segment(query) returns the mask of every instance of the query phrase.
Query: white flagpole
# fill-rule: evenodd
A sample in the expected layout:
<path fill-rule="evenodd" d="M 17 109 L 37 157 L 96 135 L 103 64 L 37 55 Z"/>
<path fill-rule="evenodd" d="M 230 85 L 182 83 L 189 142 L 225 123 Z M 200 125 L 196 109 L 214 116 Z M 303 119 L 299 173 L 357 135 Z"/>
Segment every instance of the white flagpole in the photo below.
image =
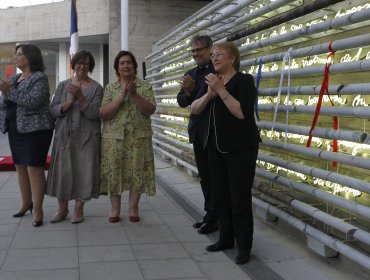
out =
<path fill-rule="evenodd" d="M 121 0 L 121 49 L 124 50 L 128 51 L 128 37 L 129 33 L 128 18 L 128 14 L 129 0 Z"/>

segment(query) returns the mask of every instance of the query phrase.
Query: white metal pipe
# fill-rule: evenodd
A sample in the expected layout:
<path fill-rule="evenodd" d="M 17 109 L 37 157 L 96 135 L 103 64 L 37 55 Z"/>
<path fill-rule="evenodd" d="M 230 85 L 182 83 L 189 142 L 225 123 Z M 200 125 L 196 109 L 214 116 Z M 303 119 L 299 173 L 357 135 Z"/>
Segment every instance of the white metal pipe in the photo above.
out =
<path fill-rule="evenodd" d="M 322 106 L 320 110 L 320 115 L 323 116 L 354 117 L 352 118 L 363 118 L 367 119 L 370 118 L 370 110 L 366 107 L 354 107 L 332 106 Z M 278 110 L 280 112 L 293 112 L 299 114 L 315 114 L 316 107 L 312 106 L 294 105 L 279 105 Z M 260 104 L 258 107 L 258 112 L 274 112 L 276 106 L 272 104 L 270 105 Z M 178 104 L 169 104 L 165 103 L 157 102 L 157 107 L 179 108 Z M 162 95 L 160 96 L 155 96 L 156 99 L 169 98 L 177 98 L 173 95 Z"/>
<path fill-rule="evenodd" d="M 155 53 L 158 53 L 164 51 L 169 48 L 185 39 L 186 38 L 198 32 L 216 24 L 221 22 L 221 21 L 230 17 L 234 14 L 239 12 L 243 8 L 250 5 L 252 3 L 258 0 L 239 0 L 238 4 L 233 6 L 231 5 L 221 10 L 216 14 L 208 20 L 201 21 L 190 30 L 183 32 L 181 36 L 158 49 Z M 163 59 L 179 51 L 179 49 L 182 50 L 189 46 L 189 44 L 185 44 L 178 49 L 173 50 L 165 53 L 160 56 L 153 59 L 152 60 L 153 63 Z M 287 1 L 289 0 L 284 0 Z"/>
<path fill-rule="evenodd" d="M 367 119 L 370 118 L 370 111 L 368 107 L 357 107 L 327 106 L 322 106 L 320 109 L 320 115 L 329 116 L 342 116 L 358 118 L 363 118 Z M 316 107 L 314 106 L 290 105 L 284 105 L 278 104 L 278 112 L 287 112 L 285 111 L 293 112 L 299 114 L 314 114 Z M 273 112 L 275 109 L 275 105 L 269 105 L 261 104 L 258 108 L 259 111 L 264 112 Z"/>
<path fill-rule="evenodd" d="M 284 195 L 283 193 L 278 191 L 274 192 L 272 188 L 266 186 L 262 186 L 262 183 L 257 183 L 259 179 L 255 179 L 254 188 L 260 191 L 269 198 L 271 198 L 279 203 L 280 202 L 286 203 L 291 207 L 298 210 L 303 213 L 323 223 L 328 226 L 332 227 L 347 235 L 352 237 L 370 246 L 370 233 L 367 232 L 361 229 L 357 226 L 350 224 L 338 218 L 328 214 L 322 211 L 321 210 L 288 195 Z"/>
<path fill-rule="evenodd" d="M 328 89 L 329 93 L 333 94 L 350 95 L 370 95 L 370 83 L 359 83 L 357 84 L 345 84 L 329 85 Z M 308 85 L 304 86 L 296 86 L 290 87 L 290 95 L 317 95 L 320 93 L 321 85 Z M 260 88 L 258 92 L 259 96 L 276 96 L 278 92 L 278 88 Z M 180 89 L 180 85 L 174 85 L 172 86 L 156 88 L 153 88 L 153 91 L 158 92 L 174 90 Z M 281 87 L 281 94 L 283 95 L 287 94 L 287 87 Z M 172 98 L 168 95 L 162 98 Z M 159 97 L 162 95 L 158 95 L 155 97 Z"/>
<path fill-rule="evenodd" d="M 163 142 L 164 141 L 161 141 L 155 138 L 152 139 L 152 140 L 154 144 L 158 145 L 170 150 L 176 154 L 180 154 L 179 155 L 183 154 L 184 151 L 173 146 Z"/>
<path fill-rule="evenodd" d="M 364 72 L 370 70 L 370 60 L 360 60 L 362 61 L 345 62 L 331 65 L 330 69 L 330 73 L 335 74 L 341 73 L 356 72 Z M 308 67 L 296 69 L 291 69 L 290 74 L 291 78 L 298 77 L 304 77 L 317 75 L 321 75 L 324 73 L 325 65 L 314 67 Z M 262 79 L 268 79 L 277 78 L 281 76 L 281 71 L 266 72 L 262 72 Z M 253 74 L 255 76 L 257 75 Z"/>
<path fill-rule="evenodd" d="M 356 72 L 364 72 L 370 70 L 370 60 L 363 60 L 361 61 L 345 62 L 331 65 L 330 69 L 330 73 L 335 74 L 341 73 Z M 298 77 L 303 77 L 317 75 L 321 75 L 324 73 L 325 65 L 314 67 L 308 67 L 296 69 L 291 69 L 290 74 L 291 78 Z M 165 78 L 160 80 L 156 80 L 151 82 L 152 85 L 166 82 L 179 80 L 183 75 L 184 73 Z M 277 71 L 269 72 L 262 72 L 262 79 L 271 79 L 280 77 L 281 73 L 281 70 Z M 256 72 L 252 75 L 256 76 Z M 244 62 L 242 60 L 241 64 Z"/>
<path fill-rule="evenodd" d="M 329 93 L 333 94 L 350 95 L 356 94 L 357 95 L 370 95 L 370 83 L 359 83 L 357 84 L 351 84 L 329 85 L 328 89 Z M 317 95 L 320 93 L 321 85 L 308 85 L 304 86 L 298 86 L 290 87 L 290 95 Z M 260 96 L 276 96 L 278 92 L 278 88 L 260 88 L 258 94 Z M 287 87 L 281 87 L 281 94 L 287 94 Z M 180 86 L 175 86 L 178 87 Z"/>
<path fill-rule="evenodd" d="M 184 127 L 187 127 L 188 126 L 187 123 L 182 122 L 178 121 L 170 120 L 162 119 L 164 118 L 154 117 L 152 115 L 151 120 L 154 121 L 164 123 L 172 124 Z"/>
<path fill-rule="evenodd" d="M 351 131 L 339 130 L 327 129 L 315 128 L 312 132 L 312 136 L 328 139 L 333 139 L 344 140 L 353 142 L 362 143 L 366 137 L 366 133 L 362 132 Z M 288 133 L 294 133 L 302 135 L 309 135 L 310 127 L 294 126 L 286 126 L 286 124 L 279 123 L 265 122 L 257 122 L 258 127 L 262 129 L 272 129 L 272 127 L 277 131 L 285 131 Z"/>
<path fill-rule="evenodd" d="M 370 9 L 366 9 L 361 11 L 338 18 L 330 20 L 324 22 L 309 26 L 304 27 L 301 29 L 290 32 L 271 38 L 266 39 L 258 42 L 252 43 L 246 46 L 240 48 L 240 52 L 244 53 L 249 50 L 254 50 L 261 47 L 283 42 L 307 35 L 318 33 L 335 28 L 338 28 L 342 26 L 348 25 L 352 23 L 356 23 L 367 20 L 370 15 Z M 167 56 L 175 54 L 179 49 L 176 51 L 170 52 L 165 55 L 160 57 L 162 59 Z M 254 13 L 245 15 L 249 17 Z M 278 2 L 274 2 L 274 5 L 278 5 Z M 183 49 L 187 46 L 185 46 L 180 49 Z M 211 31 L 207 33 L 212 34 Z M 158 59 L 152 62 L 154 62 L 160 59 L 156 58 Z M 151 69 L 147 71 L 153 71 Z M 258 11 L 262 9 L 256 10 Z"/>
<path fill-rule="evenodd" d="M 158 103 L 156 103 L 157 107 L 172 108 L 179 108 L 180 106 L 176 104 L 159 103 Z"/>
<path fill-rule="evenodd" d="M 180 89 L 180 86 L 178 85 L 172 85 L 174 86 L 169 86 L 163 87 L 153 88 L 153 90 L 155 93 L 158 92 L 168 91 Z"/>
<path fill-rule="evenodd" d="M 281 34 L 278 36 L 252 43 L 242 47 L 239 49 L 242 54 L 250 50 L 254 50 L 268 46 L 269 46 L 299 38 L 303 38 L 309 35 L 319 33 L 330 30 L 335 29 L 368 20 L 370 17 L 370 8 L 360 11 L 337 18 L 325 21 L 314 25 L 306 26 L 300 29 L 286 33 L 287 34 Z"/>
<path fill-rule="evenodd" d="M 315 219 L 320 221 L 327 225 L 328 225 L 348 235 L 352 236 L 358 240 L 370 246 L 370 234 L 356 226 L 345 222 L 324 212 L 301 201 L 295 199 L 291 201 L 290 205 L 294 208 L 308 215 L 309 215 Z"/>
<path fill-rule="evenodd" d="M 183 63 L 181 64 L 160 72 L 147 76 L 145 77 L 148 79 L 153 78 L 164 75 L 170 74 L 177 71 L 187 69 L 195 66 L 195 62 L 193 61 L 188 61 L 190 62 Z"/>
<path fill-rule="evenodd" d="M 162 130 L 166 130 L 171 132 L 182 136 L 188 138 L 188 133 L 181 131 L 180 131 L 176 129 L 160 125 L 154 124 L 152 124 L 152 127 Z"/>
<path fill-rule="evenodd" d="M 267 179 L 285 186 L 298 191 L 312 196 L 313 197 L 320 199 L 329 203 L 335 205 L 340 208 L 345 209 L 355 214 L 359 215 L 368 219 L 370 219 L 370 208 L 355 202 L 347 200 L 347 199 L 333 195 L 327 192 L 310 186 L 306 184 L 294 181 L 279 175 L 275 173 L 270 172 L 260 168 L 256 168 L 256 174 Z"/>
<path fill-rule="evenodd" d="M 211 3 L 204 7 L 199 11 L 194 14 L 181 23 L 177 25 L 177 26 L 174 30 L 170 31 L 164 36 L 160 38 L 157 42 L 155 42 L 156 45 L 160 45 L 166 41 L 171 40 L 173 36 L 188 28 L 204 19 L 206 17 L 210 15 L 229 3 L 235 1 L 233 0 L 221 0 L 223 1 L 219 1 L 212 3 Z M 155 55 L 161 52 L 162 51 L 155 51 L 147 56 L 145 59 L 149 59 Z"/>
<path fill-rule="evenodd" d="M 249 51 L 249 50 L 253 50 L 267 46 L 275 45 L 275 44 L 291 40 L 302 37 L 302 35 L 308 35 L 317 33 L 351 24 L 352 23 L 356 23 L 367 20 L 370 16 L 370 9 L 366 9 L 361 11 L 341 17 L 319 23 L 311 26 L 307 26 L 301 29 L 293 31 L 271 38 L 248 44 L 239 48 L 241 55 Z M 179 61 L 184 58 L 183 56 L 170 63 L 167 62 L 157 65 L 147 71 L 152 71 L 159 68 L 163 67 L 165 65 L 170 64 L 176 61 Z M 333 41 L 333 48 L 338 49 L 337 43 Z M 327 45 L 324 44 L 322 47 L 327 50 Z M 217 30 L 213 31 L 207 33 L 209 34 L 214 34 L 211 32 L 216 32 Z M 249 14 L 245 15 L 249 17 Z M 236 20 L 237 22 L 240 18 Z"/>
<path fill-rule="evenodd" d="M 340 154 L 332 152 L 314 148 L 310 148 L 298 145 L 285 143 L 286 142 L 280 142 L 269 140 L 264 140 L 260 144 L 260 146 L 265 146 L 282 150 L 287 151 L 305 156 L 309 156 L 314 158 L 318 158 L 329 161 L 341 163 L 355 167 L 362 168 L 370 171 L 370 160 L 366 158 L 363 158 L 350 155 Z"/>
<path fill-rule="evenodd" d="M 177 62 L 182 61 L 186 59 L 191 60 L 191 54 L 189 53 L 184 53 L 170 60 L 168 60 L 162 63 L 156 65 L 152 67 L 147 69 L 147 72 L 151 72 L 160 68 L 164 67 L 164 66 L 172 64 Z M 152 78 L 151 75 L 148 75 L 147 78 Z"/>
<path fill-rule="evenodd" d="M 156 146 L 153 146 L 154 151 L 156 151 L 165 155 L 178 163 L 183 166 L 187 168 L 196 174 L 198 174 L 198 172 L 197 168 L 193 165 L 192 165 L 176 156 Z"/>
<path fill-rule="evenodd" d="M 177 95 L 173 94 L 169 95 L 155 95 L 155 99 L 176 99 L 177 97 Z"/>
<path fill-rule="evenodd" d="M 188 149 L 192 149 L 192 144 L 185 143 L 181 141 L 180 141 L 168 136 L 156 131 L 153 131 L 154 138 L 155 137 L 160 138 L 165 140 L 178 146 L 182 148 Z"/>
<path fill-rule="evenodd" d="M 370 194 L 370 183 L 350 177 L 320 169 L 299 164 L 289 161 L 260 153 L 258 155 L 258 159 L 276 165 L 310 176 L 326 180 L 327 181 L 334 182 L 351 188 L 357 190 Z"/>
<path fill-rule="evenodd" d="M 238 26 L 247 23 L 247 24 L 252 20 L 264 15 L 265 14 L 275 10 L 289 4 L 292 6 L 292 2 L 296 2 L 296 0 L 276 0 L 278 1 L 271 2 L 268 4 L 252 12 L 246 13 L 245 15 L 238 18 L 230 23 L 224 25 L 217 29 L 215 29 L 207 33 L 210 36 L 215 36 L 219 34 L 227 31 L 236 26 Z"/>
<path fill-rule="evenodd" d="M 169 81 L 178 80 L 182 77 L 183 77 L 184 73 L 183 73 L 181 74 L 180 74 L 169 77 L 159 80 L 151 81 L 150 84 L 157 84 L 164 83 Z"/>
<path fill-rule="evenodd" d="M 343 50 L 359 47 L 362 47 L 370 45 L 370 36 L 367 34 L 351 37 L 331 42 L 331 46 L 334 51 Z M 290 53 L 290 57 L 293 58 L 305 57 L 314 55 L 327 53 L 329 52 L 328 47 L 330 42 L 326 42 L 321 44 L 302 48 L 298 49 L 293 49 Z M 285 52 L 279 52 L 281 53 L 276 53 L 268 55 L 261 57 L 257 57 L 252 59 L 244 60 L 242 64 L 243 67 L 254 65 L 258 65 L 260 60 L 262 59 L 264 63 L 268 63 L 278 61 L 282 61 L 285 54 Z"/>
<path fill-rule="evenodd" d="M 278 208 L 271 205 L 270 204 L 259 199 L 254 196 L 252 199 L 253 206 L 254 205 L 261 208 L 276 216 L 280 219 L 286 222 L 302 232 L 318 240 L 327 246 L 347 257 L 366 268 L 370 270 L 370 258 L 366 255 L 360 252 L 340 241 L 332 237 L 327 235 L 307 224 Z"/>

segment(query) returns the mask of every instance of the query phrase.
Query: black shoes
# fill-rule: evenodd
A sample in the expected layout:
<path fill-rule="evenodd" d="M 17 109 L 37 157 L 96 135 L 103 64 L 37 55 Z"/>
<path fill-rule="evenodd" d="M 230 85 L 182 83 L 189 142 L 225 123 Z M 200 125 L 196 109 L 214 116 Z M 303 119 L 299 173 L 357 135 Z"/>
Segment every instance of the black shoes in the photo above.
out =
<path fill-rule="evenodd" d="M 217 242 L 213 244 L 206 247 L 206 250 L 209 252 L 216 252 L 228 249 L 233 249 L 234 245 L 233 243 L 227 244 L 222 244 L 219 242 Z M 239 250 L 236 258 L 235 261 L 236 264 L 241 265 L 249 262 L 250 258 L 250 250 Z"/>
<path fill-rule="evenodd" d="M 235 246 L 234 245 L 233 243 L 227 244 L 222 244 L 219 242 L 217 242 L 213 244 L 206 247 L 206 250 L 209 252 L 216 252 L 221 251 L 227 249 L 231 249 Z"/>
<path fill-rule="evenodd" d="M 199 228 L 204 224 L 206 223 L 206 216 L 204 216 L 200 221 L 196 222 L 193 224 L 193 228 Z"/>
<path fill-rule="evenodd" d="M 33 221 L 32 225 L 34 226 L 32 227 L 39 227 L 43 225 L 43 220 L 35 221 L 37 220 Z"/>
<path fill-rule="evenodd" d="M 42 212 L 41 219 L 39 220 L 34 220 L 32 224 L 34 228 L 35 227 L 39 227 L 43 225 L 43 214 Z"/>
<path fill-rule="evenodd" d="M 218 223 L 216 222 L 206 222 L 208 223 L 204 223 L 198 230 L 198 233 L 203 234 L 208 234 L 213 232 L 217 230 L 218 230 Z"/>
<path fill-rule="evenodd" d="M 239 250 L 238 254 L 235 261 L 236 264 L 241 265 L 246 263 L 249 262 L 250 256 L 250 251 L 248 250 Z"/>
<path fill-rule="evenodd" d="M 31 203 L 29 207 L 25 210 L 23 211 L 19 211 L 18 213 L 14 214 L 13 215 L 14 218 L 23 217 L 27 211 L 30 211 L 31 215 L 32 213 L 33 207 L 33 203 Z"/>

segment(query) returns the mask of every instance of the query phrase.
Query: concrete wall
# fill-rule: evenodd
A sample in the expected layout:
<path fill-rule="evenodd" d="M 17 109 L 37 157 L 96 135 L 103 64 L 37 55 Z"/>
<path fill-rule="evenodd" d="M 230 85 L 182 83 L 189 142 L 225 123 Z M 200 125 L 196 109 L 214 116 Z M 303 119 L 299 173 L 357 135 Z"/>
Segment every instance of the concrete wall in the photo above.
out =
<path fill-rule="evenodd" d="M 174 0 L 129 0 L 129 50 L 133 52 L 138 62 L 138 76 L 142 79 L 142 63 L 147 55 L 152 52 L 152 44 L 175 26 L 209 3 L 210 2 L 204 1 Z M 120 49 L 120 0 L 110 0 L 110 36 L 109 40 L 110 50 L 110 80 L 115 79 L 114 69 L 112 64 L 115 56 Z"/>
<path fill-rule="evenodd" d="M 47 40 L 59 38 L 70 38 L 70 0 L 62 2 L 58 2 L 49 4 L 31 6 L 19 8 L 11 8 L 4 10 L 0 10 L 0 17 L 1 21 L 0 28 L 0 43 L 10 43 L 26 41 L 43 40 Z M 108 0 L 78 0 L 77 3 L 79 32 L 79 36 L 88 36 L 109 33 L 109 24 L 108 20 L 109 14 Z"/>

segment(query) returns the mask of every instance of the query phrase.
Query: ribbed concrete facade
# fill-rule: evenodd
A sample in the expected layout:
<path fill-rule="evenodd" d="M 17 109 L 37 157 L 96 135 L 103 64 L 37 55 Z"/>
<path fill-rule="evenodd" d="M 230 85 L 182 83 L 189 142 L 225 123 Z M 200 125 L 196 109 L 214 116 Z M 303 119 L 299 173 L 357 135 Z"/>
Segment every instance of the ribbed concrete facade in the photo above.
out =
<path fill-rule="evenodd" d="M 0 64 L 2 56 L 1 49 L 13 48 L 16 43 L 31 42 L 41 46 L 43 50 L 55 52 L 55 58 L 49 61 L 48 69 L 55 74 L 50 73 L 51 83 L 55 83 L 68 77 L 69 73 L 68 63 L 70 23 L 70 0 L 61 2 L 18 8 L 11 8 L 0 11 Z M 120 48 L 121 37 L 120 32 L 120 0 L 77 0 L 80 47 L 92 51 L 97 63 L 92 77 L 103 83 L 114 80 L 115 76 L 113 65 L 113 60 Z M 158 40 L 159 36 L 165 33 L 186 18 L 207 4 L 208 1 L 162 0 L 151 1 L 145 0 L 130 0 L 129 5 L 129 48 L 135 55 L 139 64 L 138 75 L 142 78 L 142 63 L 147 55 L 152 51 L 152 43 Z M 2 79 L 5 74 L 0 72 Z"/>

